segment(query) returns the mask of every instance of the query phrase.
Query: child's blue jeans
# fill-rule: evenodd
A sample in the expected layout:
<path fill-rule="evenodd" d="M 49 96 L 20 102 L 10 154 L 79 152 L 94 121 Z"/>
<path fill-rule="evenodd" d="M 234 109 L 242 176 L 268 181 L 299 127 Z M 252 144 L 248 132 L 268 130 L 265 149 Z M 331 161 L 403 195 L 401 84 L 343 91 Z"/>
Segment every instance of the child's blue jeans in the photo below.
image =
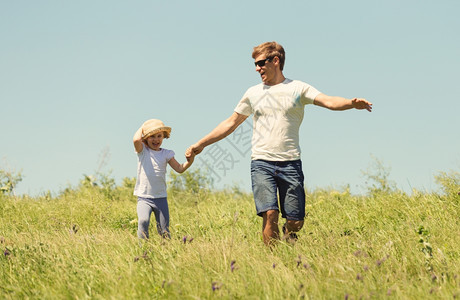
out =
<path fill-rule="evenodd" d="M 157 232 L 163 237 L 170 238 L 169 225 L 169 210 L 167 200 L 167 198 L 158 198 L 152 199 L 148 198 L 138 197 L 137 209 L 138 219 L 138 237 L 142 239 L 149 239 L 149 230 L 150 218 L 153 211 L 155 215 Z"/>

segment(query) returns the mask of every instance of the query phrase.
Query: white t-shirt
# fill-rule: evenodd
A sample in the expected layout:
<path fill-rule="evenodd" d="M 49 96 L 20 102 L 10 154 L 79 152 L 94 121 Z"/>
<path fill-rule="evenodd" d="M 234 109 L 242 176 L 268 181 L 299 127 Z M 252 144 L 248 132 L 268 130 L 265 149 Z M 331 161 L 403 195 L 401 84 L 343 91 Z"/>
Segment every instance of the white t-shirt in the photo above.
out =
<path fill-rule="evenodd" d="M 300 159 L 299 133 L 299 129 L 304 116 L 304 106 L 308 104 L 313 104 L 314 99 L 321 92 L 306 83 L 296 80 L 287 79 L 283 82 L 273 86 L 269 86 L 262 83 L 248 89 L 236 107 L 234 111 L 247 116 L 253 114 L 252 160 L 261 159 L 271 161 L 288 161 Z"/>
<path fill-rule="evenodd" d="M 135 196 L 147 198 L 162 198 L 167 197 L 166 186 L 166 168 L 169 160 L 175 156 L 174 151 L 161 148 L 161 151 L 155 151 L 143 145 L 143 150 L 139 153 L 137 153 L 138 157 L 138 166 L 137 179 L 134 191 Z"/>

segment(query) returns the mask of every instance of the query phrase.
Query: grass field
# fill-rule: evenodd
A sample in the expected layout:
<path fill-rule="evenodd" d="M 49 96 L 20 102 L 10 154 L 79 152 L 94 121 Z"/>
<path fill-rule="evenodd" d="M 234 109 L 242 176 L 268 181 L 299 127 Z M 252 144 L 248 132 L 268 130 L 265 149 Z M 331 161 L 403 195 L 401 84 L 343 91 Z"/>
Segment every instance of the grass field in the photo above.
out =
<path fill-rule="evenodd" d="M 120 186 L 82 183 L 77 187 L 68 189 L 55 197 L 48 195 L 36 197 L 0 195 L 0 299 L 296 299 L 449 299 L 460 298 L 460 189 L 458 173 L 442 174 L 437 178 L 444 192 L 428 193 L 415 191 L 410 195 L 383 185 L 369 189 L 369 193 L 364 196 L 351 195 L 346 188 L 339 190 L 317 190 L 307 194 L 307 219 L 295 245 L 281 242 L 271 249 L 263 244 L 261 234 L 261 219 L 256 216 L 252 196 L 236 189 L 225 191 L 174 189 L 169 192 L 172 240 L 165 240 L 155 235 L 151 225 L 151 240 L 141 244 L 136 235 L 136 200 L 132 194 L 132 181 L 127 180 Z"/>

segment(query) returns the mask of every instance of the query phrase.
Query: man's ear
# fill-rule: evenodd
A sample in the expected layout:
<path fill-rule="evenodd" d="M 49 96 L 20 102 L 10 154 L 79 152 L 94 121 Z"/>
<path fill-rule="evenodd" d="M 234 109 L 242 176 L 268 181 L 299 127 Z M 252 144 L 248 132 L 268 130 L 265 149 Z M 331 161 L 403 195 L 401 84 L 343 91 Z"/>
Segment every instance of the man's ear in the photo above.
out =
<path fill-rule="evenodd" d="M 272 61 L 275 65 L 280 66 L 280 60 L 278 56 L 274 56 L 276 57 L 273 57 Z"/>

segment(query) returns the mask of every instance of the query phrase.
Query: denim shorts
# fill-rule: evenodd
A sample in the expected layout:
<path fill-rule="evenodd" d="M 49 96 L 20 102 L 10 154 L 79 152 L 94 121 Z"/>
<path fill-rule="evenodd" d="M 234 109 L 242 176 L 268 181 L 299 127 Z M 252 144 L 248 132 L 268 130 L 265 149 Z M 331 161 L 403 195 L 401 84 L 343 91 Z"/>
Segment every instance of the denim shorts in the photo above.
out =
<path fill-rule="evenodd" d="M 281 211 L 282 217 L 288 220 L 304 220 L 305 216 L 305 201 L 304 178 L 301 160 L 289 161 L 276 161 L 254 160 L 251 163 L 251 172 L 252 186 L 257 213 L 260 217 L 265 212 L 269 210 L 276 210 Z M 279 205 L 278 202 L 278 192 L 279 194 Z"/>

